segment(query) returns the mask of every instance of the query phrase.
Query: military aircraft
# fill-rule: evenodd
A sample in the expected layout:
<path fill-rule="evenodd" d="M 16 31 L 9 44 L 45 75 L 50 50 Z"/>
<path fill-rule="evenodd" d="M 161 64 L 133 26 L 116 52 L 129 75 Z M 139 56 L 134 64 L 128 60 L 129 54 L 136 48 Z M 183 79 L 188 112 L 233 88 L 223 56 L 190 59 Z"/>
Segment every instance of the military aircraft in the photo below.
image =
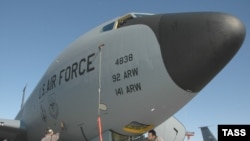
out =
<path fill-rule="evenodd" d="M 156 127 L 168 119 L 186 104 L 220 72 L 239 50 L 245 38 L 245 26 L 240 20 L 229 14 L 217 12 L 192 12 L 188 13 L 151 14 L 143 13 L 130 13 L 106 22 L 89 31 L 77 39 L 68 47 L 52 62 L 43 76 L 15 118 L 16 119 L 0 119 L 0 137 L 4 139 L 24 141 L 29 141 L 40 140 L 44 135 L 44 130 L 48 127 L 52 127 L 54 131 L 58 131 L 63 127 L 60 137 L 63 141 L 76 140 L 94 140 L 100 136 L 100 141 L 103 134 L 105 138 L 112 135 L 108 140 L 121 140 L 127 137 L 143 134 L 149 130 Z M 172 137 L 177 138 L 173 135 L 181 132 L 174 128 Z"/>
<path fill-rule="evenodd" d="M 203 126 L 205 127 L 200 127 L 202 133 L 203 139 L 203 141 L 217 141 L 217 140 L 211 132 L 207 126 Z"/>

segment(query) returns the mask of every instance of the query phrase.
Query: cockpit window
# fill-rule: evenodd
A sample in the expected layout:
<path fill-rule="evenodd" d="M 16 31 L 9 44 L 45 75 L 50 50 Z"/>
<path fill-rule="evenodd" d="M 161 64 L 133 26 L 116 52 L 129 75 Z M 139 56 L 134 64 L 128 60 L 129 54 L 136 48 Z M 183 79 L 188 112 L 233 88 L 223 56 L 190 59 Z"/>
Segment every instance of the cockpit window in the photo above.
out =
<path fill-rule="evenodd" d="M 126 15 L 111 23 L 107 25 L 102 28 L 102 32 L 103 32 L 119 28 L 120 27 L 124 24 L 129 20 L 136 18 L 138 18 L 151 15 L 153 14 L 135 13 L 137 14 L 133 13 L 129 13 L 131 14 Z"/>
<path fill-rule="evenodd" d="M 127 15 L 117 20 L 117 23 L 115 29 L 119 28 L 121 26 L 127 22 L 129 20 L 134 19 L 134 17 L 130 14 L 128 15 Z"/>
<path fill-rule="evenodd" d="M 113 22 L 103 27 L 102 30 L 103 32 L 108 31 L 113 29 L 114 27 L 115 22 Z"/>
<path fill-rule="evenodd" d="M 151 14 L 135 14 L 133 15 L 137 18 L 146 16 L 153 15 Z"/>

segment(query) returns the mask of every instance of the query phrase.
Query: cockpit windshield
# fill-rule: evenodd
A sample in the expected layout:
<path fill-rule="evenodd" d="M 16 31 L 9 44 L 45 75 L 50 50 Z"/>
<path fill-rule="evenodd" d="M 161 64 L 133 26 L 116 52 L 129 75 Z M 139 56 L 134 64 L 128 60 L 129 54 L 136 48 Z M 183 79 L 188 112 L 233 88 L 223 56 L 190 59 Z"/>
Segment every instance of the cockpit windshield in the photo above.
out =
<path fill-rule="evenodd" d="M 133 15 L 137 18 L 147 16 L 152 15 L 154 14 L 135 14 Z"/>
<path fill-rule="evenodd" d="M 136 18 L 138 18 L 146 16 L 152 15 L 154 14 L 144 13 L 131 13 L 129 14 L 128 14 L 120 18 L 113 22 L 106 25 L 102 28 L 102 32 L 103 32 L 119 28 L 121 26 L 125 23 L 126 23 L 126 21 Z"/>
<path fill-rule="evenodd" d="M 115 22 L 111 22 L 113 23 L 108 24 L 102 28 L 102 32 L 108 31 L 113 29 L 113 28 L 115 24 Z"/>

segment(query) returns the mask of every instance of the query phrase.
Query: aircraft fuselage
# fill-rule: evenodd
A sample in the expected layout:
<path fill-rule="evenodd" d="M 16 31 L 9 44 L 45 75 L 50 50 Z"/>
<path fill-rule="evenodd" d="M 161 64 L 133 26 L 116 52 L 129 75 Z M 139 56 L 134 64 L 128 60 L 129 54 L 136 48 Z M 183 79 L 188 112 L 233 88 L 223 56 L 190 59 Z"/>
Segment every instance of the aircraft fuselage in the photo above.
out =
<path fill-rule="evenodd" d="M 231 30 L 227 35 L 233 37 L 229 39 L 222 39 L 223 33 L 219 32 L 214 32 L 213 19 L 223 25 L 228 23 L 215 16 L 231 18 L 231 16 L 215 13 L 204 13 L 210 15 L 205 19 L 200 21 L 199 17 L 203 17 L 203 14 L 193 16 L 199 19 L 188 24 L 183 23 L 187 17 L 193 17 L 192 14 L 183 16 L 173 20 L 160 15 L 155 15 L 138 18 L 139 21 L 133 21 L 133 18 L 124 19 L 124 23 L 120 21 L 119 26 L 115 27 L 111 30 L 103 31 L 105 26 L 119 19 L 112 20 L 101 25 L 77 39 L 54 60 L 32 93 L 24 106 L 15 119 L 21 120 L 25 126 L 28 140 L 38 140 L 43 137 L 44 131 L 47 127 L 51 127 L 56 131 L 60 131 L 60 124 L 64 123 L 65 129 L 61 134 L 62 140 L 74 140 L 91 139 L 98 136 L 98 131 L 97 118 L 100 114 L 102 121 L 102 131 L 111 130 L 121 134 L 128 135 L 140 134 L 149 130 L 157 126 L 170 117 L 195 96 L 218 72 L 231 58 L 237 51 L 244 37 L 244 28 L 231 25 L 227 28 Z M 185 33 L 185 41 L 189 41 L 182 48 L 177 45 L 178 50 L 184 48 L 190 48 L 188 51 L 192 50 L 196 41 L 199 40 L 198 46 L 205 49 L 210 46 L 212 41 L 207 40 L 203 35 L 210 36 L 203 32 L 213 32 L 213 36 L 217 36 L 218 42 L 222 42 L 225 44 L 212 44 L 214 48 L 220 47 L 217 55 L 229 53 L 230 58 L 224 58 L 215 66 L 211 66 L 211 72 L 204 72 L 205 77 L 191 79 L 184 77 L 184 83 L 178 83 L 181 79 L 182 75 L 173 74 L 173 72 L 181 73 L 182 71 L 187 76 L 196 74 L 201 75 L 199 70 L 203 68 L 196 67 L 185 69 L 181 62 L 172 60 L 171 69 L 166 54 L 176 56 L 181 55 L 173 49 L 165 50 L 167 48 L 174 46 L 176 42 L 182 42 L 183 38 L 176 39 L 177 34 Z M 214 60 L 206 56 L 210 54 L 214 55 L 215 49 L 214 52 L 204 51 L 206 55 L 197 55 L 201 58 L 191 58 L 197 60 L 204 59 L 209 61 L 201 63 L 204 65 Z M 209 26 L 209 30 L 189 32 L 193 30 L 190 25 L 196 28 Z M 235 49 L 227 51 L 227 42 L 234 42 Z M 168 21 L 173 22 L 172 28 L 168 29 L 162 26 Z M 188 57 L 196 56 L 197 54 L 186 52 Z M 156 25 L 147 22 L 153 19 L 159 19 L 155 21 Z M 205 24 L 205 20 L 211 21 L 210 25 Z M 100 109 L 100 104 L 104 105 L 106 109 Z M 164 38 L 166 34 L 170 34 L 168 38 Z M 193 60 L 188 63 L 194 63 Z M 174 36 L 173 40 L 170 35 Z M 178 69 L 174 68 L 176 65 Z M 186 85 L 189 83 L 193 85 Z"/>

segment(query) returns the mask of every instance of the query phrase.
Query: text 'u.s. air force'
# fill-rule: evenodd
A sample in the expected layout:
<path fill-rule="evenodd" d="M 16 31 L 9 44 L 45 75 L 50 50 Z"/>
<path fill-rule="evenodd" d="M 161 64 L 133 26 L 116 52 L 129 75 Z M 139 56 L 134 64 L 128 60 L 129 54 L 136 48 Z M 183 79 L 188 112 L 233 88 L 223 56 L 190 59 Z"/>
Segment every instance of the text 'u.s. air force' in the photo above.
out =
<path fill-rule="evenodd" d="M 77 61 L 72 63 L 67 66 L 63 68 L 57 73 L 56 73 L 49 78 L 48 80 L 43 83 L 42 84 L 41 89 L 40 87 L 39 99 L 48 92 L 52 90 L 58 86 L 62 85 L 62 84 L 70 81 L 80 76 L 82 76 L 94 70 L 95 68 L 92 61 L 95 55 L 95 53 L 92 53 L 84 57 Z"/>

